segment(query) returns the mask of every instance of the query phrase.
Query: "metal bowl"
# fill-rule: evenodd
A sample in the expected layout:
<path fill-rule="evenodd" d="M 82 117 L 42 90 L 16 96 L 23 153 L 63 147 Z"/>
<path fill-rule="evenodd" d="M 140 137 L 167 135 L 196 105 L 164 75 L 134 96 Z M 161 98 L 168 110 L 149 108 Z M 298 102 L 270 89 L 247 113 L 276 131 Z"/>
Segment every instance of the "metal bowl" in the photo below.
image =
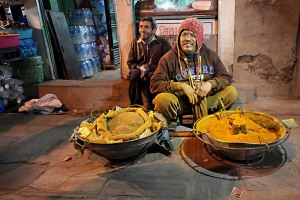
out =
<path fill-rule="evenodd" d="M 74 137 L 74 148 L 78 150 L 79 150 L 82 154 L 85 149 L 88 149 L 100 155 L 105 157 L 110 160 L 117 160 L 131 158 L 139 155 L 144 153 L 152 146 L 155 141 L 162 133 L 162 129 L 161 129 L 146 137 L 140 139 L 132 140 L 120 143 L 108 144 L 100 144 L 96 143 L 88 142 L 83 139 L 79 137 L 75 134 Z"/>
<path fill-rule="evenodd" d="M 157 113 L 152 113 L 151 116 L 152 117 L 151 122 L 154 123 L 154 120 L 162 124 L 152 124 L 154 129 L 152 134 L 145 137 L 140 138 L 126 141 L 118 143 L 112 143 L 102 144 L 95 142 L 88 141 L 87 139 L 81 137 L 80 134 L 77 134 L 80 127 L 76 127 L 72 136 L 71 135 L 71 140 L 74 141 L 74 146 L 82 156 L 85 149 L 88 149 L 110 160 L 117 160 L 130 158 L 137 157 L 142 154 L 146 152 L 152 145 L 158 137 L 160 137 L 164 130 L 165 126 L 163 126 L 163 118 Z M 112 118 L 116 113 L 111 114 L 111 116 L 109 112 L 100 116 L 100 118 L 107 120 Z M 125 112 L 131 112 L 136 110 L 134 109 L 142 109 L 140 108 L 133 107 L 131 108 L 125 108 Z M 96 118 L 90 118 L 86 120 L 86 122 L 91 123 L 95 122 Z M 120 110 L 121 108 L 115 107 L 112 111 Z M 143 110 L 145 113 L 147 111 Z"/>
<path fill-rule="evenodd" d="M 229 111 L 224 111 L 216 113 L 212 115 L 209 115 L 195 122 L 194 127 L 194 134 L 202 141 L 209 146 L 218 153 L 225 158 L 232 160 L 239 161 L 246 161 L 247 163 L 252 160 L 262 157 L 268 152 L 272 150 L 279 145 L 286 141 L 289 136 L 289 132 L 286 128 L 285 125 L 276 118 L 266 114 L 265 113 L 249 111 L 241 110 L 231 110 Z M 237 114 L 238 113 L 243 113 L 249 118 L 255 121 L 255 117 L 259 115 L 263 120 L 264 123 L 269 122 L 274 125 L 274 129 L 277 136 L 276 140 L 274 142 L 266 144 L 257 144 L 237 142 L 223 142 L 216 139 L 206 133 L 201 132 L 196 129 L 197 125 L 200 126 L 205 122 L 214 118 L 219 118 L 225 115 Z"/>

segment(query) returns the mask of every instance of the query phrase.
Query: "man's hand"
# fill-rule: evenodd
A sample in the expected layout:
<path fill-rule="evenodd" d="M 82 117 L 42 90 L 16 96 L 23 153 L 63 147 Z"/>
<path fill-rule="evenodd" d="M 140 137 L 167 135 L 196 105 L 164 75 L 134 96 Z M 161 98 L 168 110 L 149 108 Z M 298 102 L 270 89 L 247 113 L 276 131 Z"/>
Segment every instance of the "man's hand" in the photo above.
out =
<path fill-rule="evenodd" d="M 142 78 L 148 73 L 149 69 L 147 65 L 143 65 L 140 67 L 141 75 L 140 77 Z"/>
<path fill-rule="evenodd" d="M 197 101 L 197 95 L 194 89 L 189 85 L 188 84 L 183 82 L 184 83 L 180 83 L 180 88 L 182 91 L 188 98 L 190 102 L 190 103 L 195 104 Z"/>
<path fill-rule="evenodd" d="M 204 97 L 211 91 L 212 85 L 211 83 L 207 81 L 207 82 L 202 83 L 202 86 L 201 84 L 197 90 L 196 89 L 196 94 L 201 97 Z"/>

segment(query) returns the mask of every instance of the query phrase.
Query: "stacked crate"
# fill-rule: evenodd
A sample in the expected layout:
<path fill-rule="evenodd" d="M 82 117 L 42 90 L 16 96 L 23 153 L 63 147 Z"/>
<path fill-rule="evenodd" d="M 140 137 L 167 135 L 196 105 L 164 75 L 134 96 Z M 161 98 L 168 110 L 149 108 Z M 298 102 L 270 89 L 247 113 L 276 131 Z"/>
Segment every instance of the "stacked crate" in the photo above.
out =
<path fill-rule="evenodd" d="M 42 57 L 37 55 L 37 43 L 32 36 L 33 29 L 28 26 L 24 7 L 22 6 L 18 7 L 22 10 L 22 15 L 14 16 L 13 18 L 9 5 L 5 9 L 6 16 L 7 20 L 1 21 L 0 40 L 0 103 L 1 105 L 0 112 L 7 112 L 18 107 L 26 98 L 23 94 L 23 85 L 31 85 L 40 83 L 44 81 L 43 61 Z"/>
<path fill-rule="evenodd" d="M 11 62 L 13 77 L 22 81 L 24 86 L 25 85 L 32 85 L 42 83 L 44 79 L 43 62 L 44 64 L 43 59 L 42 57 L 37 55 L 38 56 L 33 56 L 25 58 L 24 59 Z"/>
<path fill-rule="evenodd" d="M 33 29 L 31 28 L 27 28 L 29 29 L 16 29 L 16 34 L 17 32 L 20 36 L 20 45 L 22 58 L 25 58 L 35 56 L 37 55 L 37 43 L 33 37 L 32 38 L 32 33 Z"/>
<path fill-rule="evenodd" d="M 8 104 L 17 104 L 21 103 L 24 98 L 23 93 L 23 89 L 22 82 L 16 79 L 13 79 L 9 62 L 21 59 L 20 43 L 19 38 L 20 35 L 14 33 L 14 30 L 8 29 L 2 29 L 0 32 L 0 113 L 6 112 Z"/>
<path fill-rule="evenodd" d="M 32 37 L 32 28 L 28 28 L 30 29 L 16 29 L 16 32 L 19 33 L 20 37 L 20 43 L 21 53 L 22 59 L 20 60 L 13 61 L 10 63 L 12 67 L 13 71 L 13 77 L 18 79 L 22 81 L 24 85 L 32 85 L 41 83 L 44 79 L 43 62 L 44 64 L 43 59 L 41 56 L 37 55 L 37 44 L 36 40 Z"/>
<path fill-rule="evenodd" d="M 4 31 L 0 31 L 0 64 L 3 63 L 1 64 L 7 63 L 11 61 L 20 59 L 21 57 L 20 45 L 19 36 L 21 35 L 12 33 L 4 32 L 7 30 L 2 30 Z"/>

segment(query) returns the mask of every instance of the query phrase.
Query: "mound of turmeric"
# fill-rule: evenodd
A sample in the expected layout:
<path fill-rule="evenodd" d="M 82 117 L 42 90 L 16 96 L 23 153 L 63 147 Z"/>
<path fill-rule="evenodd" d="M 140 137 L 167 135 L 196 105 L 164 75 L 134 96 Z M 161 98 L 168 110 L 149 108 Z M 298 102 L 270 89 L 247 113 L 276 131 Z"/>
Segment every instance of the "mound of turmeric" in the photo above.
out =
<path fill-rule="evenodd" d="M 148 136 L 158 131 L 162 126 L 162 121 L 156 118 L 154 113 L 150 110 L 147 114 L 142 108 L 125 108 L 116 111 L 110 110 L 107 114 L 103 114 L 99 117 L 95 119 L 95 121 L 91 123 L 86 121 L 81 122 L 80 127 L 74 130 L 77 136 L 88 142 L 91 142 L 101 144 L 107 144 L 120 143 L 124 142 L 143 138 Z"/>
<path fill-rule="evenodd" d="M 269 128 L 267 125 L 259 124 L 249 118 L 245 115 L 241 114 L 233 114 L 226 116 L 224 116 L 220 119 L 216 118 L 212 118 L 196 125 L 196 128 L 198 131 L 206 133 L 215 139 L 222 142 L 234 143 L 236 142 L 240 143 L 263 144 L 267 144 L 273 142 L 277 140 L 277 135 L 274 129 Z"/>

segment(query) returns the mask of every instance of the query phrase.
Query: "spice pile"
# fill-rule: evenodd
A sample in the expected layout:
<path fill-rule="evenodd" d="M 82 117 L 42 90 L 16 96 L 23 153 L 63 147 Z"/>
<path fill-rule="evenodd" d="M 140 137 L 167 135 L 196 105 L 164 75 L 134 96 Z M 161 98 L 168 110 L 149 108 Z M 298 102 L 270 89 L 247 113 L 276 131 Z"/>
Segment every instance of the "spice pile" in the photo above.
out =
<path fill-rule="evenodd" d="M 267 144 L 273 142 L 282 137 L 282 134 L 285 134 L 284 127 L 279 121 L 273 121 L 269 118 L 263 115 L 258 115 L 252 114 L 248 115 L 242 112 L 240 113 L 228 114 L 224 113 L 216 116 L 217 117 L 211 117 L 206 120 L 201 119 L 200 123 L 197 123 L 196 126 L 197 131 L 203 132 L 209 135 L 215 139 L 221 142 L 235 143 L 235 142 L 239 143 L 262 144 Z"/>
<path fill-rule="evenodd" d="M 83 121 L 78 129 L 75 129 L 75 134 L 86 141 L 94 143 L 102 144 L 106 144 L 121 143 L 127 141 L 139 139 L 146 137 L 150 135 L 159 130 L 162 126 L 162 121 L 155 117 L 153 111 L 147 112 L 149 113 L 144 112 L 142 108 L 126 108 L 114 111 L 110 111 L 106 114 L 102 114 L 100 117 L 96 118 L 94 122 Z"/>

